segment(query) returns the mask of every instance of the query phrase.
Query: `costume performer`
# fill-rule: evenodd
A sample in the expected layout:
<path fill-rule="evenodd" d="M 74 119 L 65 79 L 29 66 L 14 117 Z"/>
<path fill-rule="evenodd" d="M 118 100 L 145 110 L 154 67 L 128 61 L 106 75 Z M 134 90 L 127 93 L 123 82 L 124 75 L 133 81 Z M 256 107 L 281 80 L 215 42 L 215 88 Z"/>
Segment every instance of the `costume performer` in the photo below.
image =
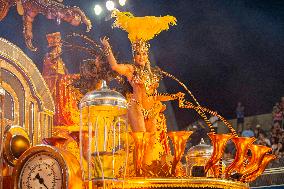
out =
<path fill-rule="evenodd" d="M 111 47 L 106 37 L 101 39 L 105 52 L 105 54 L 113 70 L 126 77 L 133 89 L 133 93 L 129 96 L 129 106 L 128 110 L 129 120 L 133 132 L 148 132 L 152 133 L 147 149 L 144 156 L 144 163 L 149 164 L 154 160 L 158 160 L 164 154 L 168 151 L 167 137 L 165 136 L 166 130 L 165 119 L 162 113 L 165 109 L 165 106 L 160 102 L 177 99 L 178 95 L 157 95 L 157 89 L 161 76 L 160 69 L 151 67 L 148 54 L 149 46 L 148 41 L 153 38 L 162 31 L 169 29 L 169 25 L 176 25 L 176 18 L 171 16 L 157 17 L 152 16 L 140 17 L 135 17 L 130 13 L 115 11 L 114 10 L 113 15 L 116 19 L 113 25 L 128 32 L 128 37 L 132 45 L 132 49 L 134 64 L 118 64 L 112 52 Z M 160 128 L 161 125 L 164 128 Z"/>

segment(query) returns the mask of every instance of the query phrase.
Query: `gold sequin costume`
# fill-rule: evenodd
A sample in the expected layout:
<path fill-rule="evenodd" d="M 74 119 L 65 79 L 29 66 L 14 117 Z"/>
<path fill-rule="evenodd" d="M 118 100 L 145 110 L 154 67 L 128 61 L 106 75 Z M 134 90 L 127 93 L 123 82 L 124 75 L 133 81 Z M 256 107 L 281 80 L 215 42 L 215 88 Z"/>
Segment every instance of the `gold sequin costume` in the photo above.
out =
<path fill-rule="evenodd" d="M 150 69 L 145 68 L 144 70 L 141 66 L 136 65 L 132 65 L 134 66 L 134 71 L 133 76 L 131 82 L 132 83 L 143 85 L 145 89 L 145 91 L 147 95 L 151 95 L 156 92 L 157 87 L 158 87 L 161 76 L 151 71 L 151 67 Z M 162 103 L 160 101 L 156 101 L 155 102 L 154 97 L 150 97 L 153 98 L 154 103 L 150 109 L 144 109 L 141 103 L 133 98 L 131 100 L 138 104 L 140 107 L 142 111 L 142 113 L 145 119 L 152 119 L 156 117 L 161 111 L 164 107 Z"/>
<path fill-rule="evenodd" d="M 133 64 L 133 75 L 131 81 L 129 81 L 131 85 L 140 85 L 143 92 L 143 94 L 139 97 L 132 95 L 128 98 L 130 106 L 134 106 L 138 105 L 138 107 L 141 111 L 144 118 L 146 128 L 154 125 L 155 128 L 153 134 L 154 144 L 151 148 L 151 160 L 143 162 L 150 166 L 156 162 L 161 160 L 161 156 L 169 152 L 166 133 L 167 131 L 165 117 L 162 112 L 164 111 L 165 107 L 153 94 L 157 94 L 157 89 L 161 76 L 159 69 L 151 68 L 149 60 L 146 61 L 144 66 L 141 66 Z M 113 26 L 124 30 L 128 33 L 128 37 L 131 42 L 133 55 L 147 54 L 150 46 L 148 42 L 161 32 L 169 29 L 170 26 L 176 24 L 176 18 L 168 15 L 161 17 L 150 16 L 140 17 L 136 17 L 128 12 L 120 12 L 116 9 L 111 15 L 116 18 L 114 22 Z M 148 128 L 149 133 L 152 128 Z M 130 156 L 129 161 L 133 160 Z"/>
<path fill-rule="evenodd" d="M 167 131 L 165 116 L 162 112 L 166 107 L 159 101 L 155 100 L 155 97 L 150 95 L 156 92 L 158 87 L 161 76 L 154 68 L 147 69 L 146 67 L 142 68 L 141 66 L 137 65 L 133 65 L 134 69 L 133 76 L 131 82 L 136 84 L 143 85 L 146 93 L 152 102 L 152 106 L 148 109 L 144 108 L 141 101 L 134 99 L 131 94 L 128 100 L 131 105 L 131 101 L 137 104 L 140 108 L 142 112 L 145 121 L 152 121 L 154 124 L 155 122 L 156 132 L 152 134 L 155 139 L 153 150 L 155 153 L 152 154 L 152 161 L 159 160 L 161 156 L 169 152 L 169 148 L 168 146 L 166 133 Z M 151 164 L 151 162 L 147 162 L 147 164 Z"/>

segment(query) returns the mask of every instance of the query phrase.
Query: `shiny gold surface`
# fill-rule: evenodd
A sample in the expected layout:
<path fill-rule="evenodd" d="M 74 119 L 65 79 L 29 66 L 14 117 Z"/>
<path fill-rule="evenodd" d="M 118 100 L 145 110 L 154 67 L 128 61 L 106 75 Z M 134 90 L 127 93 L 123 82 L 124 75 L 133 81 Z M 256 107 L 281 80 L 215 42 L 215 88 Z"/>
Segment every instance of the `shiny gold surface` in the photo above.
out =
<path fill-rule="evenodd" d="M 28 77 L 32 85 L 37 87 L 34 87 L 36 97 L 40 99 L 43 103 L 39 105 L 42 110 L 51 114 L 53 114 L 54 110 L 54 103 L 52 97 L 48 88 L 41 74 L 34 63 L 33 62 L 21 49 L 7 40 L 3 38 L 0 38 L 0 56 L 12 61 L 23 73 L 31 73 L 33 74 L 28 74 L 24 76 Z M 2 64 L 3 67 L 6 64 Z"/>
<path fill-rule="evenodd" d="M 18 126 L 11 126 L 7 127 L 4 133 L 4 140 L 3 155 L 5 159 L 9 165 L 14 166 L 16 163 L 18 159 L 30 146 L 30 142 L 29 137 L 27 133 L 22 127 Z"/>
<path fill-rule="evenodd" d="M 168 132 L 168 136 L 171 138 L 174 148 L 174 158 L 172 164 L 171 174 L 174 175 L 176 174 L 176 171 L 177 165 L 180 161 L 184 153 L 186 142 L 190 136 L 193 132 L 194 131 L 179 131 L 175 132 Z"/>
<path fill-rule="evenodd" d="M 212 146 L 205 143 L 204 139 L 201 139 L 201 140 L 199 144 L 194 146 L 189 149 L 186 155 L 187 158 L 196 157 L 209 157 L 207 158 L 211 157 L 211 156 L 213 152 L 213 148 Z"/>
<path fill-rule="evenodd" d="M 31 142 L 34 144 L 40 143 L 42 138 L 50 136 L 52 128 L 52 122 L 51 120 L 54 113 L 54 105 L 52 97 L 49 90 L 46 85 L 42 76 L 36 66 L 30 58 L 18 47 L 7 40 L 0 37 L 0 61 L 2 66 L 3 82 L 3 87 L 6 91 L 10 93 L 14 100 L 14 116 L 13 120 L 9 120 L 8 125 L 19 125 L 24 127 L 29 134 Z M 34 104 L 34 110 L 31 109 L 31 104 Z M 18 95 L 20 90 L 23 95 Z M 19 83 L 21 86 L 19 87 L 18 85 Z M 16 80 L 18 84 L 17 84 L 16 86 Z"/>
<path fill-rule="evenodd" d="M 226 144 L 228 140 L 229 140 L 232 138 L 232 134 L 216 134 L 212 132 L 208 133 L 208 135 L 210 138 L 213 145 L 213 153 L 211 157 L 208 161 L 205 167 L 205 172 L 208 172 L 210 168 L 212 168 L 222 157 L 224 150 Z M 214 172 L 216 172 L 215 170 Z"/>
<path fill-rule="evenodd" d="M 249 146 L 257 139 L 253 138 L 245 137 L 235 137 L 231 139 L 234 143 L 236 147 L 236 154 L 234 160 L 225 170 L 226 178 L 229 178 L 232 172 L 235 171 L 240 174 L 242 174 L 244 170 L 244 161 L 246 160 Z"/>
<path fill-rule="evenodd" d="M 182 187 L 201 188 L 214 188 L 233 189 L 231 188 L 238 189 L 249 189 L 249 186 L 247 184 L 240 182 L 231 181 L 222 179 L 208 178 L 195 177 L 193 178 L 185 178 L 181 179 L 173 178 L 155 178 L 151 179 L 145 178 L 136 178 L 128 179 L 123 182 L 124 181 L 111 181 L 107 182 L 107 188 L 123 188 L 128 189 L 141 188 L 145 189 L 150 188 L 178 188 Z"/>
<path fill-rule="evenodd" d="M 259 145 L 253 144 L 251 145 L 250 145 L 249 149 L 251 153 L 251 157 L 249 159 L 248 165 L 246 165 L 245 170 L 242 172 L 243 176 L 242 178 L 246 177 L 246 175 L 248 175 L 259 169 L 260 164 L 261 165 L 263 158 L 266 154 L 272 150 L 270 147 Z"/>
<path fill-rule="evenodd" d="M 45 138 L 45 143 L 59 148 L 44 146 L 39 146 L 33 147 L 27 150 L 30 146 L 29 135 L 19 135 L 11 133 L 7 133 L 5 147 L 7 152 L 5 157 L 11 165 L 17 164 L 14 170 L 14 182 L 16 183 L 22 167 L 26 160 L 33 155 L 37 153 L 44 153 L 49 154 L 58 160 L 62 168 L 62 173 L 65 177 L 63 189 L 83 188 L 81 174 L 82 166 L 81 169 L 78 160 L 70 152 L 74 153 L 75 150 L 63 151 L 67 139 L 60 137 Z M 215 178 L 203 178 L 199 177 L 185 178 L 153 178 L 153 176 L 144 174 L 148 171 L 144 158 L 147 149 L 152 147 L 149 142 L 152 133 L 130 133 L 134 139 L 135 145 L 134 162 L 136 170 L 136 176 L 146 176 L 143 178 L 134 178 L 129 175 L 125 181 L 117 180 L 106 180 L 101 182 L 107 183 L 107 188 L 163 188 L 172 187 L 177 188 L 181 187 L 210 188 L 232 188 L 236 189 L 241 188 L 248 188 L 248 184 Z M 31 60 L 21 51 L 13 46 L 8 48 L 4 47 L 4 51 L 0 52 L 0 56 L 13 62 L 24 74 L 19 76 L 31 79 L 31 83 L 24 83 L 24 88 L 29 88 L 30 91 L 26 91 L 25 95 L 33 96 L 30 101 L 35 103 L 35 99 L 42 103 L 38 105 L 33 104 L 40 109 L 35 109 L 33 128 L 29 128 L 30 133 L 37 135 L 35 141 L 40 140 L 44 137 L 48 137 L 51 130 L 52 122 L 51 118 L 54 111 L 54 105 L 49 90 L 44 90 L 47 88 L 41 77 L 38 76 L 38 70 L 30 65 Z M 246 182 L 250 182 L 254 180 L 262 173 L 269 162 L 277 157 L 273 155 L 267 154 L 268 148 L 251 145 L 254 140 L 242 137 L 235 137 L 233 140 L 236 145 L 238 150 L 234 162 L 226 169 L 228 178 L 232 172 L 238 172 L 244 174 L 240 181 Z M 174 157 L 172 162 L 172 167 L 167 163 L 168 159 L 158 161 L 157 166 L 154 166 L 155 169 L 164 169 L 169 172 L 172 171 L 172 176 L 180 176 L 180 161 L 184 151 L 186 141 L 192 132 L 180 131 L 182 132 L 172 132 L 168 133 L 174 145 Z M 224 148 L 227 142 L 233 136 L 230 134 L 220 134 L 208 133 L 214 147 L 214 151 L 206 166 L 206 171 L 213 169 L 216 174 L 221 173 L 219 163 L 223 154 Z M 88 150 L 88 144 L 87 142 L 90 137 L 94 137 L 94 132 L 89 133 L 85 131 L 81 132 L 83 152 Z M 202 115 L 206 112 L 216 115 L 217 114 L 203 107 L 201 107 L 198 102 L 196 107 L 189 103 L 185 103 L 180 107 L 194 108 Z M 125 114 L 125 110 L 116 110 L 111 107 L 102 109 L 108 113 L 113 112 L 115 116 Z M 79 131 L 70 132 L 70 136 L 79 144 Z M 30 124 L 28 114 L 24 118 L 26 127 Z M 90 111 L 98 112 L 103 110 L 91 106 Z M 253 155 L 248 159 L 247 154 L 248 147 L 251 151 Z M 12 45 L 5 40 L 0 39 L 0 44 L 5 43 Z M 119 168 L 117 160 L 111 163 Z M 96 117 L 91 117 L 91 122 L 95 122 Z M 73 140 L 75 148 L 79 147 Z M 244 166 L 246 160 L 248 160 L 248 165 Z M 8 63 L 3 66 L 6 70 Z M 39 88 L 38 83 L 43 84 Z M 223 121 L 221 117 L 218 114 L 219 119 Z M 28 106 L 28 101 L 24 103 Z M 30 75 L 26 73 L 35 73 Z M 107 166 L 112 167 L 108 163 Z M 17 188 L 17 183 L 14 187 Z M 32 85 L 26 87 L 25 85 Z M 38 87 L 32 87 L 33 85 Z"/>
<path fill-rule="evenodd" d="M 81 178 L 82 174 L 80 165 L 76 157 L 69 152 L 58 148 L 46 145 L 40 145 L 32 147 L 23 154 L 19 159 L 13 171 L 13 181 L 14 189 L 21 189 L 18 186 L 19 179 L 21 172 L 22 169 L 25 163 L 34 155 L 39 153 L 48 155 L 55 159 L 59 164 L 60 165 L 63 178 L 62 183 L 62 189 L 79 189 L 83 188 L 83 183 Z"/>
<path fill-rule="evenodd" d="M 266 154 L 263 158 L 261 163 L 258 169 L 252 173 L 243 178 L 242 177 L 242 181 L 247 182 L 251 182 L 253 181 L 264 172 L 265 169 L 269 162 L 277 158 L 277 156 L 272 154 Z"/>
<path fill-rule="evenodd" d="M 194 167 L 198 166 L 199 167 L 205 167 L 205 166 L 207 162 L 210 158 L 213 152 L 213 148 L 211 145 L 207 145 L 204 141 L 203 138 L 199 144 L 190 148 L 187 153 L 185 157 L 186 157 L 186 170 L 187 176 L 199 176 L 197 175 L 193 175 L 196 173 L 192 172 L 194 168 Z M 206 173 L 206 176 L 210 177 L 214 176 L 213 173 L 210 168 L 210 170 Z"/>
<path fill-rule="evenodd" d="M 13 136 L 11 140 L 11 145 L 10 149 L 12 153 L 15 157 L 16 158 L 18 159 L 30 146 L 30 144 L 29 140 L 25 137 L 20 135 L 15 135 L 17 136 Z"/>
<path fill-rule="evenodd" d="M 151 135 L 151 133 L 147 132 L 130 132 L 130 135 L 133 137 L 135 145 L 135 161 L 134 159 L 136 174 L 138 176 L 142 176 L 143 174 L 143 170 L 142 172 L 143 167 L 144 153 L 147 147 L 147 145 L 150 139 Z"/>

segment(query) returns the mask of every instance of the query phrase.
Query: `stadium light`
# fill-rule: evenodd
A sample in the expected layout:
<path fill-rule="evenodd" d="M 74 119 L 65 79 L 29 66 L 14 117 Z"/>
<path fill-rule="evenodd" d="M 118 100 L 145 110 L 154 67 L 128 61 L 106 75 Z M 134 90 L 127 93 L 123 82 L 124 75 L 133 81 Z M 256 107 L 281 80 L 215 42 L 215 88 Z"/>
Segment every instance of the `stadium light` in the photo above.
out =
<path fill-rule="evenodd" d="M 119 4 L 122 6 L 124 6 L 126 4 L 126 0 L 119 0 Z"/>
<path fill-rule="evenodd" d="M 102 7 L 99 5 L 95 5 L 94 10 L 96 15 L 100 15 L 102 11 Z"/>
<path fill-rule="evenodd" d="M 106 2 L 106 6 L 107 10 L 111 11 L 114 10 L 115 6 L 114 2 L 110 0 L 109 0 Z"/>

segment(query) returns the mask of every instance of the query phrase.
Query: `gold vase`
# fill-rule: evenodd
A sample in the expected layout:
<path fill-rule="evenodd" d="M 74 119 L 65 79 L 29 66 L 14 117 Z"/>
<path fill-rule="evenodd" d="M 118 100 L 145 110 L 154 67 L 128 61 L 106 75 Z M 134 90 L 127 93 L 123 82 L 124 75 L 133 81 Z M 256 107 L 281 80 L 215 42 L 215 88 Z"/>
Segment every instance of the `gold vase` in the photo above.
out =
<path fill-rule="evenodd" d="M 173 158 L 171 174 L 174 175 L 175 175 L 177 165 L 181 159 L 185 149 L 186 143 L 186 142 L 191 134 L 194 132 L 192 131 L 179 131 L 175 132 L 168 132 L 168 136 L 171 138 L 174 148 L 174 158 Z"/>
<path fill-rule="evenodd" d="M 272 149 L 266 146 L 261 145 L 251 144 L 249 148 L 251 152 L 251 156 L 247 165 L 243 171 L 240 173 L 243 175 L 241 179 L 244 178 L 251 173 L 252 173 L 258 169 L 262 162 L 263 158 L 266 154 L 272 150 Z"/>
<path fill-rule="evenodd" d="M 151 133 L 149 132 L 130 132 L 130 135 L 133 137 L 135 145 L 135 164 L 136 176 L 142 176 L 143 174 L 143 165 L 144 153 L 147 147 L 147 145 L 150 139 L 151 135 Z"/>
<path fill-rule="evenodd" d="M 219 168 L 219 166 L 214 166 L 215 164 L 219 162 L 222 157 L 227 141 L 231 139 L 232 138 L 232 134 L 216 134 L 212 132 L 211 132 L 207 134 L 211 140 L 213 147 L 213 152 L 210 158 L 207 162 L 205 166 L 205 170 L 206 174 L 208 172 L 210 168 L 217 169 L 218 169 L 218 170 L 213 170 L 214 173 L 219 171 Z"/>
<path fill-rule="evenodd" d="M 244 178 L 243 177 L 241 181 L 247 182 L 251 182 L 253 181 L 264 172 L 265 169 L 269 162 L 277 158 L 277 156 L 272 154 L 265 154 L 265 155 L 262 160 L 260 165 L 257 170 L 256 170 L 245 177 Z"/>
<path fill-rule="evenodd" d="M 234 160 L 225 170 L 226 178 L 228 178 L 230 177 L 232 172 L 234 171 L 238 173 L 240 173 L 242 172 L 244 168 L 243 164 L 247 157 L 248 148 L 256 139 L 252 137 L 251 138 L 247 137 L 235 137 L 231 139 L 234 143 L 236 148 L 236 152 Z"/>

